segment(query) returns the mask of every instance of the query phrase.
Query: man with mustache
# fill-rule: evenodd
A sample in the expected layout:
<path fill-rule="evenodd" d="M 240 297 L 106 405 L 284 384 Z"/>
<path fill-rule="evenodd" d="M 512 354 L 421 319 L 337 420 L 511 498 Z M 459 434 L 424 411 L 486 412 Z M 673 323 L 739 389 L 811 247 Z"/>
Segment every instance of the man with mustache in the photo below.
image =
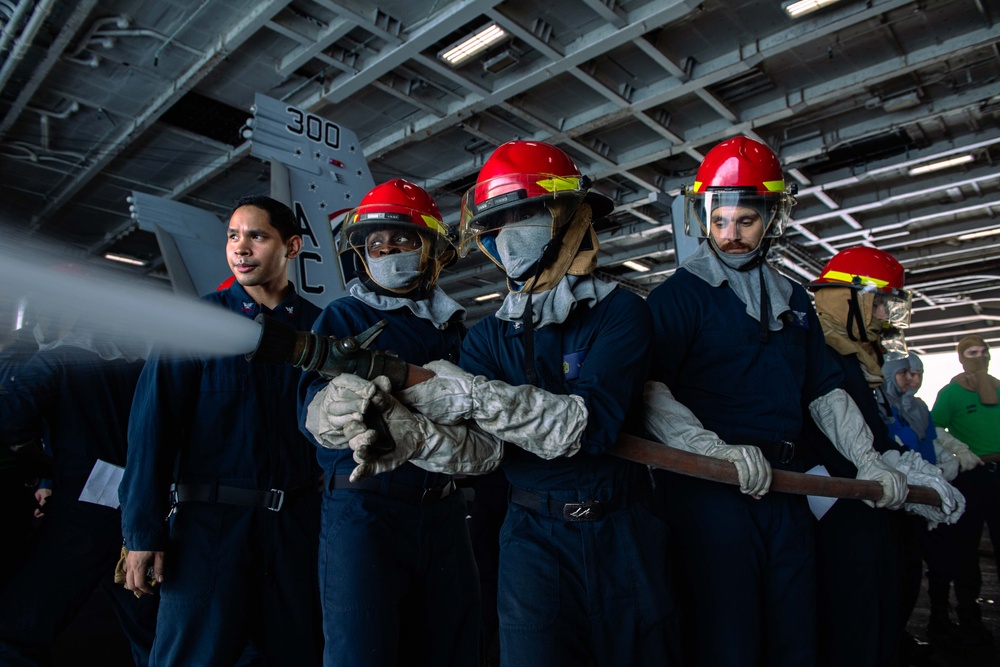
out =
<path fill-rule="evenodd" d="M 877 506 L 901 507 L 906 492 L 905 477 L 878 459 L 859 409 L 841 387 L 842 373 L 828 353 L 818 318 L 805 290 L 776 271 L 765 259 L 771 241 L 781 235 L 794 202 L 794 186 L 787 189 L 777 156 L 763 144 L 742 135 L 717 145 L 707 154 L 685 196 L 685 232 L 708 240 L 647 298 L 654 324 L 653 364 L 646 390 L 646 427 L 653 437 L 668 445 L 734 463 L 741 484 L 737 487 L 654 470 L 662 513 L 669 519 L 680 547 L 680 594 L 692 613 L 682 619 L 692 665 L 814 665 L 817 658 L 814 522 L 804 497 L 780 493 L 768 494 L 772 467 L 799 472 L 807 469 L 801 445 L 804 405 L 837 450 L 858 467 L 858 478 L 880 481 L 884 494 Z M 716 640 L 723 628 L 727 640 Z"/>

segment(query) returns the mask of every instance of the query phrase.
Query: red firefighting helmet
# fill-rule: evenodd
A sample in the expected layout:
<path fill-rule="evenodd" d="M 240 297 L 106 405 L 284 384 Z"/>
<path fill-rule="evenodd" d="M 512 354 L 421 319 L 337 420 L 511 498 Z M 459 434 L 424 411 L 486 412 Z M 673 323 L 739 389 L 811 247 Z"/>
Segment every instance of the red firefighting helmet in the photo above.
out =
<path fill-rule="evenodd" d="M 367 235 L 373 231 L 388 228 L 402 228 L 419 233 L 424 243 L 432 245 L 431 254 L 437 256 L 449 247 L 447 231 L 437 204 L 429 194 L 420 187 L 401 178 L 397 178 L 376 186 L 365 195 L 358 206 L 346 214 L 341 231 L 339 252 L 343 253 L 350 249 L 364 249 Z"/>
<path fill-rule="evenodd" d="M 613 210 L 614 205 L 611 199 L 590 189 L 591 180 L 583 175 L 567 154 L 558 148 L 546 143 L 530 141 L 512 141 L 499 146 L 490 156 L 479 172 L 475 186 L 467 191 L 463 197 L 461 218 L 459 224 L 459 253 L 464 257 L 471 248 L 472 243 L 480 234 L 496 229 L 502 217 L 495 214 L 527 203 L 562 198 L 588 203 L 591 207 L 593 221 L 603 217 Z M 570 220 L 553 220 L 556 229 Z"/>
<path fill-rule="evenodd" d="M 840 251 L 829 260 L 822 270 L 819 277 L 808 285 L 813 289 L 828 287 L 848 287 L 861 291 L 871 291 L 884 295 L 889 314 L 885 320 L 895 326 L 900 327 L 908 326 L 911 306 L 911 293 L 904 288 L 904 268 L 890 253 L 866 246 L 859 246 Z"/>
<path fill-rule="evenodd" d="M 354 250 L 367 270 L 366 242 L 370 233 L 385 229 L 415 232 L 421 237 L 421 269 L 431 269 L 427 276 L 430 285 L 434 284 L 441 269 L 454 258 L 454 252 L 438 206 L 432 197 L 422 188 L 401 178 L 396 178 L 376 186 L 365 195 L 358 206 L 347 213 L 344 219 L 340 234 L 338 253 Z"/>
<path fill-rule="evenodd" d="M 823 268 L 819 277 L 809 285 L 813 287 L 821 287 L 825 285 L 850 286 L 858 288 L 871 288 L 884 293 L 892 293 L 896 290 L 902 290 L 904 286 L 904 270 L 901 264 L 887 252 L 864 246 L 842 250 L 832 257 Z"/>
<path fill-rule="evenodd" d="M 698 170 L 694 184 L 685 190 L 685 232 L 690 236 L 709 236 L 708 224 L 713 210 L 722 206 L 741 206 L 754 209 L 761 215 L 765 227 L 764 236 L 773 238 L 782 235 L 794 202 L 795 185 L 787 190 L 780 163 L 774 152 L 764 144 L 744 136 L 738 136 L 714 146 L 704 158 Z"/>

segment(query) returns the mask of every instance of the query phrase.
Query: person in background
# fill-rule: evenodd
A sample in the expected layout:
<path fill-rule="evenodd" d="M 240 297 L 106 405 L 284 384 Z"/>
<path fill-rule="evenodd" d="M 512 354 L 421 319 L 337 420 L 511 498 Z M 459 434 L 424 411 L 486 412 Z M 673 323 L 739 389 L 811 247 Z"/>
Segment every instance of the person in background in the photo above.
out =
<path fill-rule="evenodd" d="M 12 575 L 26 553 L 27 540 L 34 523 L 32 514 L 41 510 L 37 502 L 44 501 L 51 490 L 32 490 L 51 466 L 50 458 L 44 454 L 41 442 L 30 443 L 19 443 L 14 450 L 6 446 L 0 450 L 0 535 L 4 535 L 9 546 L 5 555 L 9 566 L 0 573 L 0 586 Z M 0 394 L 4 393 L 3 384 L 14 379 L 23 365 L 39 348 L 28 326 L 18 326 L 18 304 L 24 301 L 0 293 Z"/>
<path fill-rule="evenodd" d="M 954 483 L 968 499 L 966 513 L 953 530 L 954 562 L 952 570 L 957 604 L 958 630 L 957 638 L 960 643 L 973 646 L 991 646 L 993 642 L 992 632 L 983 624 L 978 600 L 982 582 L 979 560 L 979 548 L 984 523 L 988 525 L 995 558 L 1000 566 L 1000 462 L 990 461 L 984 465 L 977 465 L 958 475 Z M 959 341 L 956 352 L 964 370 L 939 391 L 930 415 L 939 430 L 945 429 L 950 436 L 967 445 L 971 453 L 984 460 L 1000 453 L 1000 381 L 988 373 L 990 358 L 989 346 L 981 336 L 969 335 Z"/>
<path fill-rule="evenodd" d="M 119 492 L 122 508 L 122 532 L 127 550 L 125 587 L 142 595 L 159 592 L 160 604 L 152 655 L 154 665 L 235 665 L 249 642 L 268 665 L 319 665 L 321 649 L 316 561 L 319 530 L 319 470 L 312 447 L 298 430 L 296 411 L 299 370 L 288 364 L 251 363 L 241 354 L 226 357 L 153 355 L 146 363 L 136 389 L 128 431 L 129 455 Z M 288 263 L 300 252 L 302 240 L 291 209 L 270 197 L 255 195 L 237 200 L 228 222 L 226 258 L 236 280 L 230 288 L 204 296 L 206 300 L 250 320 L 262 313 L 298 330 L 309 330 L 320 309 L 299 296 L 287 277 Z"/>
<path fill-rule="evenodd" d="M 960 472 L 965 472 L 984 463 L 967 446 L 944 430 L 936 428 L 927 405 L 917 394 L 923 382 L 923 363 L 917 354 L 910 352 L 906 358 L 888 360 L 882 366 L 884 381 L 882 391 L 891 414 L 888 426 L 891 437 L 906 448 L 918 451 L 924 459 L 940 468 L 946 481 L 953 482 Z M 951 578 L 949 572 L 954 559 L 954 527 L 942 525 L 931 531 L 920 517 L 915 517 L 913 521 L 920 554 L 927 565 L 928 592 L 930 603 L 930 616 L 927 629 L 927 637 L 933 644 L 948 644 L 958 638 L 958 627 L 949 619 Z M 919 593 L 922 566 L 918 561 L 915 566 L 903 572 L 902 618 L 907 622 L 915 606 Z"/>
<path fill-rule="evenodd" d="M 107 483 L 126 462 L 128 416 L 136 383 L 143 365 L 142 353 L 101 336 L 73 318 L 51 317 L 59 326 L 39 327 L 39 351 L 7 372 L 0 393 L 0 445 L 4 448 L 39 447 L 43 434 L 53 456 L 49 476 L 56 501 L 46 504 L 44 517 L 32 537 L 26 557 L 0 589 L 0 665 L 49 665 L 53 644 L 98 587 L 102 588 L 131 646 L 135 665 L 148 665 L 157 610 L 156 599 L 138 599 L 112 582 L 122 543 L 121 518 L 116 498 L 116 485 Z M 83 269 L 60 266 L 70 280 Z"/>
<path fill-rule="evenodd" d="M 885 419 L 882 364 L 886 355 L 905 356 L 901 332 L 909 324 L 911 295 L 904 287 L 904 268 L 888 253 L 865 245 L 840 251 L 826 263 L 817 279 L 808 285 L 815 295 L 815 305 L 829 351 L 844 375 L 843 388 L 860 410 L 864 422 L 855 425 L 864 429 L 873 449 L 883 461 L 905 475 L 907 483 L 932 487 L 942 498 L 941 508 L 907 502 L 905 510 L 920 514 L 929 524 L 952 523 L 960 516 L 965 503 L 960 494 L 944 480 L 940 470 L 921 457 L 918 450 L 905 450 L 891 438 Z M 838 667 L 882 666 L 917 648 L 910 642 L 904 643 L 907 599 L 912 593 L 912 575 L 919 575 L 919 553 L 911 519 L 903 512 L 885 512 L 859 500 L 840 499 L 818 520 L 818 579 L 820 595 L 820 664 Z M 824 445 L 825 435 L 813 428 L 806 434 L 820 462 L 833 477 L 855 477 L 856 466 Z M 849 634 L 852 642 L 842 641 Z"/>

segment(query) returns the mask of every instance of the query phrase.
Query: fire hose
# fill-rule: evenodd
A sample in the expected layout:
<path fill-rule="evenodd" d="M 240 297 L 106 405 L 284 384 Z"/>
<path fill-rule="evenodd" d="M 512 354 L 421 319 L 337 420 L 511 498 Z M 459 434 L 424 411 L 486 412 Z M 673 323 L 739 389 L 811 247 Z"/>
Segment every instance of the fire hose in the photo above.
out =
<path fill-rule="evenodd" d="M 255 362 L 288 363 L 307 372 L 315 371 L 324 377 L 331 378 L 342 373 L 351 373 L 369 381 L 382 374 L 389 378 L 393 391 L 412 386 L 433 376 L 432 372 L 406 362 L 391 352 L 368 349 L 371 343 L 388 324 L 384 319 L 358 335 L 339 338 L 321 336 L 312 332 L 302 332 L 260 314 L 255 320 L 261 325 L 261 334 L 257 346 L 245 356 Z M 616 444 L 608 453 L 634 462 L 702 479 L 733 485 L 739 484 L 736 468 L 732 463 L 685 451 L 629 434 L 621 434 Z M 770 491 L 795 494 L 876 501 L 882 497 L 882 488 L 879 482 L 813 475 L 773 469 Z M 375 448 L 382 453 L 389 453 L 396 447 L 377 410 L 372 410 L 365 414 L 365 423 L 379 433 L 379 441 Z M 939 506 L 941 497 L 930 487 L 910 485 L 906 502 Z"/>

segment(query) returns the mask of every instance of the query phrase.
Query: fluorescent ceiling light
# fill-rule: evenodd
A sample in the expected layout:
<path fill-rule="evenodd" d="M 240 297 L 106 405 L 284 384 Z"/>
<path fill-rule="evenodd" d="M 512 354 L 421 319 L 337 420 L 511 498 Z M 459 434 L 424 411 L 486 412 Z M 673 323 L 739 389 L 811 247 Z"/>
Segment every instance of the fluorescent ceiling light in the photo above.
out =
<path fill-rule="evenodd" d="M 501 294 L 497 292 L 486 294 L 474 297 L 474 301 L 481 302 L 493 299 L 500 298 Z"/>
<path fill-rule="evenodd" d="M 996 235 L 1000 235 L 1000 227 L 995 227 L 993 228 L 961 235 L 957 237 L 957 240 L 963 241 L 992 236 Z"/>
<path fill-rule="evenodd" d="M 837 2 L 839 0 L 798 0 L 784 5 L 784 10 L 789 17 L 793 18 L 798 18 L 821 8 Z"/>
<path fill-rule="evenodd" d="M 507 36 L 506 32 L 495 23 L 490 24 L 481 28 L 468 37 L 440 52 L 438 57 L 453 67 L 456 67 L 470 59 L 484 50 Z"/>
<path fill-rule="evenodd" d="M 113 261 L 127 264 L 135 266 L 146 266 L 147 262 L 146 261 L 126 256 L 112 253 L 105 253 L 103 258 Z"/>
<path fill-rule="evenodd" d="M 974 160 L 974 156 L 970 154 L 956 157 L 912 168 L 907 172 L 910 176 L 922 174 L 935 171 L 970 162 Z"/>
<path fill-rule="evenodd" d="M 649 272 L 650 268 L 641 263 L 636 261 L 628 260 L 623 262 L 623 265 L 635 271 L 642 272 Z"/>

